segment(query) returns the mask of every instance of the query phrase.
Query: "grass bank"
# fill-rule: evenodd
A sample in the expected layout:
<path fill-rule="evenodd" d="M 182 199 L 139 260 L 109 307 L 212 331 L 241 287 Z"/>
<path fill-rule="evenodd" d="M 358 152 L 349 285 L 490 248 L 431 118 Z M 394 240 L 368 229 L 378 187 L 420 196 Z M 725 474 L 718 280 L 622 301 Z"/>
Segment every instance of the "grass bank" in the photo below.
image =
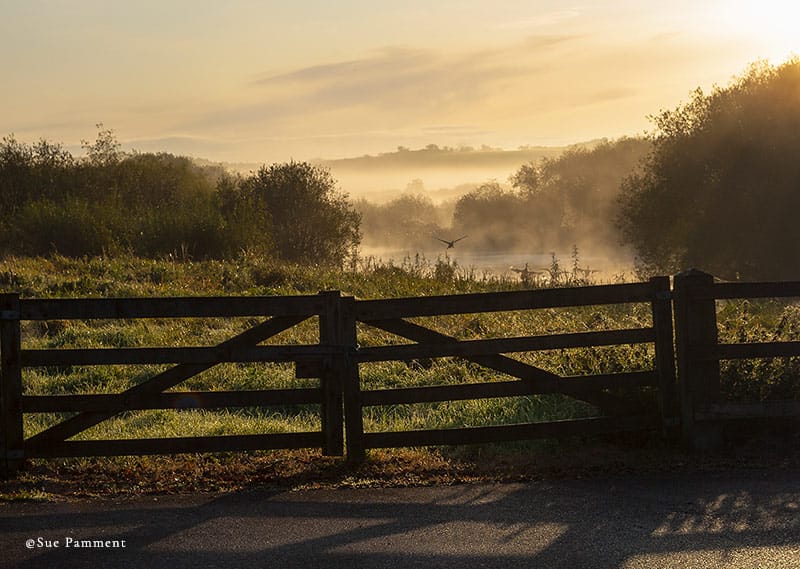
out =
<path fill-rule="evenodd" d="M 334 288 L 363 299 L 514 290 L 525 286 L 514 278 L 485 274 L 443 259 L 409 258 L 398 264 L 363 259 L 346 270 L 281 264 L 246 254 L 235 260 L 198 262 L 125 257 L 76 259 L 58 256 L 43 258 L 6 258 L 0 262 L 0 290 L 19 292 L 24 298 L 313 294 Z M 101 460 L 35 461 L 32 467 L 46 479 L 59 473 L 106 472 L 100 476 L 130 486 L 135 478 L 150 480 L 148 488 L 174 487 L 170 480 L 204 488 L 213 488 L 212 478 L 224 486 L 225 472 L 238 472 L 234 480 L 292 477 L 295 470 L 310 480 L 318 467 L 338 474 L 342 461 L 325 459 L 312 452 L 279 452 L 227 457 L 120 458 Z M 257 318 L 126 321 L 52 321 L 23 323 L 24 349 L 100 347 L 187 346 L 214 345 L 257 323 Z M 305 405 L 229 410 L 155 410 L 123 413 L 80 434 L 77 438 L 108 439 L 311 431 L 320 429 L 318 407 Z M 588 404 L 557 395 L 536 396 L 366 408 L 364 418 L 367 431 L 440 428 L 554 420 L 590 416 L 597 412 Z M 475 314 L 417 319 L 420 323 L 462 339 L 493 338 L 640 327 L 652 324 L 649 307 L 642 304 Z M 30 395 L 121 392 L 163 370 L 163 366 L 70 367 L 25 369 L 23 391 Z M 360 372 L 365 389 L 508 380 L 506 376 L 454 358 L 441 358 L 428 365 L 398 362 L 364 364 Z M 800 311 L 793 303 L 764 302 L 726 302 L 720 306 L 720 336 L 737 341 L 772 341 L 795 338 L 800 327 Z M 563 376 L 651 369 L 653 354 L 648 346 L 635 345 L 561 350 L 519 354 L 518 358 Z M 734 363 L 723 368 L 724 387 L 732 398 L 800 397 L 798 358 Z M 272 389 L 315 386 L 319 380 L 295 378 L 292 365 L 222 364 L 179 384 L 175 390 L 207 390 Z M 491 464 L 503 463 L 499 457 L 532 450 L 561 453 L 566 447 L 540 442 L 436 451 L 393 451 L 413 470 L 426 470 L 425 464 L 459 472 L 483 453 L 491 453 Z M 311 319 L 272 340 L 284 343 L 313 343 L 317 339 L 318 323 Z M 64 418 L 64 414 L 27 414 L 24 429 L 28 437 Z M 363 328 L 358 339 L 362 345 L 375 345 L 393 341 L 384 334 Z M 370 459 L 391 465 L 394 454 L 374 451 Z M 640 405 L 655 405 L 655 398 L 644 392 Z M 562 284 L 588 284 L 564 274 Z"/>

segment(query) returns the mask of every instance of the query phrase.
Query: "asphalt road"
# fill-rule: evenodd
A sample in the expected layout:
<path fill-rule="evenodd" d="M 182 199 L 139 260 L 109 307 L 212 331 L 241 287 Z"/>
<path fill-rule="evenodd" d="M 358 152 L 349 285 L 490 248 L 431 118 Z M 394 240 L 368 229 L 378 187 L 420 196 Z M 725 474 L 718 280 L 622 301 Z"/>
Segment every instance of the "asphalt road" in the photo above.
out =
<path fill-rule="evenodd" d="M 513 484 L 387 489 L 318 490 L 294 492 L 258 490 L 217 496 L 178 496 L 150 497 L 124 502 L 100 501 L 50 504 L 10 503 L 0 505 L 0 566 L 34 568 L 108 567 L 191 568 L 231 567 L 318 568 L 509 567 L 578 568 L 800 568 L 800 473 L 788 470 L 746 470 L 742 471 Z"/>

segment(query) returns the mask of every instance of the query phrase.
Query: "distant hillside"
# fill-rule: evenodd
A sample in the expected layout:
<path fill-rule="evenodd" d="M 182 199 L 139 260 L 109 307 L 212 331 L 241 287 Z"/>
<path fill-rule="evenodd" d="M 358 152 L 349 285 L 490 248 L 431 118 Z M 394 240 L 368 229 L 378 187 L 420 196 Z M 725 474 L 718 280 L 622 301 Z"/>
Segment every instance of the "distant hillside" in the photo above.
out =
<path fill-rule="evenodd" d="M 459 186 L 468 189 L 491 179 L 503 183 L 525 163 L 559 156 L 569 148 L 579 147 L 593 148 L 603 140 L 597 140 L 566 147 L 527 146 L 514 150 L 506 150 L 484 146 L 478 148 L 468 147 L 442 147 L 432 144 L 417 150 L 401 147 L 393 152 L 350 158 L 319 161 L 329 168 L 344 190 L 358 197 L 366 197 L 380 201 L 392 198 L 405 191 L 428 193 L 436 201 L 463 193 L 455 189 Z"/>
<path fill-rule="evenodd" d="M 546 157 L 553 157 L 562 153 L 566 147 L 525 147 L 515 150 L 505 150 L 484 146 L 480 148 L 466 147 L 441 147 L 431 144 L 415 151 L 401 146 L 393 152 L 350 158 L 322 161 L 331 168 L 342 169 L 426 168 L 442 168 L 517 167 L 526 162 Z"/>
<path fill-rule="evenodd" d="M 388 200 L 406 191 L 427 193 L 436 201 L 456 197 L 489 180 L 494 180 L 503 183 L 523 164 L 545 158 L 555 158 L 570 148 L 582 147 L 590 149 L 605 141 L 601 139 L 568 146 L 553 147 L 547 146 L 524 146 L 512 151 L 485 146 L 477 147 L 442 147 L 432 144 L 417 150 L 399 146 L 396 151 L 341 159 L 320 159 L 315 162 L 329 168 L 343 190 L 355 197 L 365 197 L 378 201 Z M 221 163 L 224 168 L 246 174 L 257 169 L 262 165 L 255 163 Z M 208 161 L 196 160 L 200 164 L 208 165 Z"/>

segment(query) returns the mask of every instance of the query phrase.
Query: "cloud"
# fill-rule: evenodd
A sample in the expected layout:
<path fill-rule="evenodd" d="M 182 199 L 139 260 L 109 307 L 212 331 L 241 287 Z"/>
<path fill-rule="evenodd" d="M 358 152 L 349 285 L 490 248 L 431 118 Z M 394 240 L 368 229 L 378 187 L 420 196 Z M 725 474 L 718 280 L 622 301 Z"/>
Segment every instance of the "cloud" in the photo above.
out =
<path fill-rule="evenodd" d="M 396 46 L 365 52 L 364 56 L 299 67 L 282 73 L 265 73 L 251 76 L 238 103 L 228 103 L 172 125 L 171 131 L 261 144 L 260 148 L 302 153 L 305 144 L 316 149 L 314 155 L 340 155 L 345 151 L 361 153 L 370 148 L 432 143 L 452 145 L 495 144 L 574 140 L 605 134 L 613 136 L 636 132 L 647 125 L 645 117 L 661 104 L 653 92 L 658 89 L 683 88 L 685 79 L 675 80 L 697 69 L 695 46 L 680 34 L 651 34 L 644 43 L 639 39 L 578 34 L 533 34 L 509 44 L 460 51 Z"/>
<path fill-rule="evenodd" d="M 336 110 L 344 108 L 363 107 L 386 110 L 401 110 L 410 115 L 431 112 L 449 111 L 452 107 L 479 101 L 501 81 L 514 79 L 535 73 L 536 69 L 491 51 L 450 55 L 432 50 L 417 50 L 397 48 L 388 48 L 369 58 L 304 68 L 287 75 L 261 80 L 257 85 L 268 91 L 282 92 L 287 89 L 311 108 Z"/>
<path fill-rule="evenodd" d="M 574 8 L 561 9 L 548 12 L 543 12 L 533 17 L 510 20 L 496 24 L 493 27 L 498 30 L 506 31 L 536 28 L 550 27 L 562 24 L 567 21 L 577 19 L 583 15 L 583 10 L 576 7 Z"/>
<path fill-rule="evenodd" d="M 521 89 L 554 62 L 541 59 L 546 52 L 568 38 L 547 36 L 500 49 L 489 49 L 450 53 L 439 50 L 389 47 L 370 53 L 366 57 L 300 68 L 287 73 L 260 76 L 249 83 L 252 101 L 210 112 L 183 126 L 190 128 L 245 127 L 255 124 L 281 130 L 306 120 L 305 130 L 316 124 L 320 133 L 338 121 L 337 132 L 395 129 L 405 125 L 410 127 L 427 126 L 455 117 L 460 125 L 469 115 L 482 116 L 485 102 L 511 90 Z"/>

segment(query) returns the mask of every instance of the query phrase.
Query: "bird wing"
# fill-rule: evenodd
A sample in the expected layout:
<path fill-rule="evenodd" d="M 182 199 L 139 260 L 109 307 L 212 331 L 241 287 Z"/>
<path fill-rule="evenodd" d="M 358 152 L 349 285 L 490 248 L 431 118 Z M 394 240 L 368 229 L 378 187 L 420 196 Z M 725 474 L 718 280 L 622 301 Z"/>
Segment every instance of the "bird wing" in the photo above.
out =
<path fill-rule="evenodd" d="M 469 236 L 467 235 L 465 235 L 457 239 L 453 240 L 453 243 L 455 243 Z"/>

